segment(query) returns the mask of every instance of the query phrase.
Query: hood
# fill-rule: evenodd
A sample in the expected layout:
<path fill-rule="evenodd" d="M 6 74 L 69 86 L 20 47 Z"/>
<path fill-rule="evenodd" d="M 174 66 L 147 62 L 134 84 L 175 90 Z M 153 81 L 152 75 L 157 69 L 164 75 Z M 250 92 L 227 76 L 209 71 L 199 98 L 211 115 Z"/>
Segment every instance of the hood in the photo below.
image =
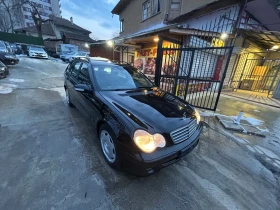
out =
<path fill-rule="evenodd" d="M 169 93 L 156 88 L 149 91 L 145 90 L 129 91 L 102 91 L 100 92 L 106 100 L 118 109 L 122 113 L 137 127 L 141 127 L 152 132 L 170 132 L 187 124 L 190 122 L 191 118 L 194 118 L 193 114 L 194 110 L 188 103 L 173 95 Z"/>

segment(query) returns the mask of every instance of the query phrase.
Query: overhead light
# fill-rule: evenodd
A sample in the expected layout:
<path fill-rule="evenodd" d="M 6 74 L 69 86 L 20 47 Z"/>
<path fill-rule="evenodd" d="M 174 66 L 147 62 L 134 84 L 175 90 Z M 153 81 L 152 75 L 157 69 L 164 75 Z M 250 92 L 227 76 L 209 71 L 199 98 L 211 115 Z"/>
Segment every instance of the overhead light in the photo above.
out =
<path fill-rule="evenodd" d="M 108 40 L 110 41 L 107 41 L 107 43 L 111 48 L 113 46 L 114 42 L 112 40 Z"/>
<path fill-rule="evenodd" d="M 88 48 L 89 48 L 89 44 L 87 43 L 85 43 L 85 47 Z"/>
<path fill-rule="evenodd" d="M 153 41 L 158 42 L 159 40 L 159 38 L 157 37 L 153 39 L 155 40 Z"/>
<path fill-rule="evenodd" d="M 227 39 L 228 38 L 228 34 L 226 33 L 222 33 L 220 38 L 223 39 Z"/>
<path fill-rule="evenodd" d="M 270 49 L 275 50 L 279 49 L 279 46 L 277 45 L 275 45 Z"/>

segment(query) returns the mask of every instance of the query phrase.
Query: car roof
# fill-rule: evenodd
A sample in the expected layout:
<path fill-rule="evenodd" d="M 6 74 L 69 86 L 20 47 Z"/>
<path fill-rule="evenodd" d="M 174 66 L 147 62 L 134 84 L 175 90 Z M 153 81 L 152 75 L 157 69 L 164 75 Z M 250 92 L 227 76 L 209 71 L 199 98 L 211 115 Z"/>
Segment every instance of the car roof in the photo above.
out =
<path fill-rule="evenodd" d="M 134 68 L 133 66 L 128 63 L 124 62 L 114 61 L 112 61 L 106 58 L 100 57 L 89 57 L 85 58 L 77 58 L 81 60 L 86 60 L 91 62 L 92 65 L 100 65 L 113 66 L 117 66 L 130 67 Z"/>

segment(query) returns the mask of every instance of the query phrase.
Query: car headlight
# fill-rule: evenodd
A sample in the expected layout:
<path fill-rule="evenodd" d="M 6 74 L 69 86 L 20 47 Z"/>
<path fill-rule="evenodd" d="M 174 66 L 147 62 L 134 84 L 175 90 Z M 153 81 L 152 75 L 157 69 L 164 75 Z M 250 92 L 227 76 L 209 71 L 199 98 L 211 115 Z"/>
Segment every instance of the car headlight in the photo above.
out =
<path fill-rule="evenodd" d="M 6 58 L 13 59 L 16 57 L 12 55 L 5 55 L 4 57 Z"/>
<path fill-rule="evenodd" d="M 143 152 L 150 153 L 154 151 L 157 147 L 164 147 L 166 144 L 165 138 L 160 134 L 156 134 L 152 135 L 146 131 L 142 130 L 136 130 L 134 134 L 134 138 L 133 139 L 135 143 Z"/>
<path fill-rule="evenodd" d="M 195 111 L 195 115 L 197 122 L 198 125 L 201 120 L 201 117 L 198 111 L 197 110 L 196 108 Z"/>

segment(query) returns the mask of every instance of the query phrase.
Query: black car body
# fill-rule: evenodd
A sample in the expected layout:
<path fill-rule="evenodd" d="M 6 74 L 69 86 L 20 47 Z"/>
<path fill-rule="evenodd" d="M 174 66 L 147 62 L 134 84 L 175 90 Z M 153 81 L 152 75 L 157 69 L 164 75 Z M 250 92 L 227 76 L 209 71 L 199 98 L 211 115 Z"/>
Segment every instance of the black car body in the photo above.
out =
<path fill-rule="evenodd" d="M 0 51 L 0 61 L 6 65 L 14 65 L 18 63 L 19 61 L 19 60 L 15 55 L 11 53 L 3 52 Z"/>
<path fill-rule="evenodd" d="M 0 61 L 0 79 L 5 78 L 9 73 L 9 71 L 6 65 Z"/>
<path fill-rule="evenodd" d="M 200 121 L 198 112 L 185 101 L 177 97 L 154 86 L 152 82 L 146 77 L 132 66 L 115 64 L 101 61 L 95 61 L 89 58 L 75 59 L 67 68 L 65 72 L 65 82 L 66 98 L 69 105 L 73 105 L 92 121 L 92 127 L 98 134 L 105 159 L 109 165 L 118 168 L 123 167 L 133 173 L 140 175 L 148 175 L 158 170 L 175 162 L 188 153 L 198 144 L 199 138 L 202 128 Z M 128 81 L 135 82 L 136 88 L 117 88 L 113 89 L 110 85 L 116 81 L 120 81 L 119 86 L 125 86 L 127 75 L 132 75 L 133 79 Z M 108 156 L 105 149 L 113 151 Z M 146 87 L 140 86 L 147 83 Z"/>

